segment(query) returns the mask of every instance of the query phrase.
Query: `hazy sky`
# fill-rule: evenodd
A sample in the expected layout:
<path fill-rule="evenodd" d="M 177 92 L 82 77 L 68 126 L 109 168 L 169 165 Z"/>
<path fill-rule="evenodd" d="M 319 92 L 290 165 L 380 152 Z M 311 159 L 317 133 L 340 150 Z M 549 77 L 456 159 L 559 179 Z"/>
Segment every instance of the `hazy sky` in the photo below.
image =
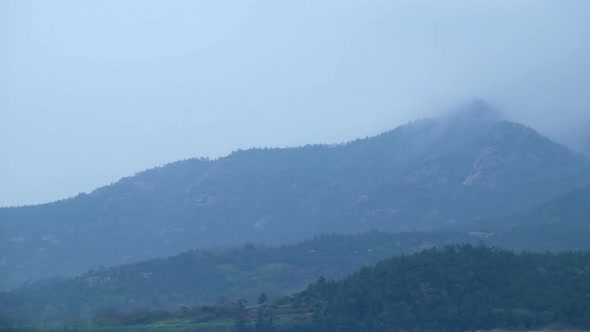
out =
<path fill-rule="evenodd" d="M 0 206 L 38 203 L 64 198 L 104 185 L 141 170 L 180 159 L 201 156 L 220 156 L 239 148 L 337 142 L 375 134 L 418 117 L 430 115 L 473 98 L 484 98 L 503 110 L 509 118 L 522 121 L 548 135 L 580 148 L 588 139 L 583 128 L 590 127 L 590 0 L 532 1 L 519 0 L 493 1 L 390 0 L 202 1 L 147 0 L 55 1 L 1 0 L 0 5 Z"/>

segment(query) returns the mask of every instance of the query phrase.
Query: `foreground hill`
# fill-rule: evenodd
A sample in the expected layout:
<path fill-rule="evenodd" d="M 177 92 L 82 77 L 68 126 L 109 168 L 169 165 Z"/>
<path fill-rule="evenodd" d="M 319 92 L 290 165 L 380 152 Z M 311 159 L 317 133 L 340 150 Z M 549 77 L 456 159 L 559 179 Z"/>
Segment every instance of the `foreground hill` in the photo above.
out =
<path fill-rule="evenodd" d="M 329 283 L 322 279 L 294 297 L 296 306 L 308 308 L 314 312 L 314 320 L 292 330 L 312 332 L 317 331 L 396 331 L 401 330 L 464 331 L 502 329 L 537 329 L 551 326 L 565 328 L 590 328 L 590 253 L 537 254 L 527 253 L 518 255 L 511 252 L 470 246 L 447 247 L 443 250 L 430 250 L 409 256 L 397 257 L 363 269 L 343 280 Z"/>
<path fill-rule="evenodd" d="M 530 208 L 548 199 L 589 181 L 590 171 L 586 160 L 524 126 L 502 120 L 484 105 L 476 104 L 467 110 L 440 118 L 417 121 L 378 136 L 334 146 L 319 145 L 285 149 L 255 149 L 237 152 L 216 160 L 194 159 L 177 162 L 123 179 L 116 183 L 67 200 L 42 205 L 0 209 L 0 287 L 9 288 L 24 282 L 58 274 L 70 276 L 101 265 L 111 265 L 174 254 L 190 248 L 245 243 L 289 243 L 321 233 L 354 233 L 377 229 L 391 231 L 439 230 Z"/>

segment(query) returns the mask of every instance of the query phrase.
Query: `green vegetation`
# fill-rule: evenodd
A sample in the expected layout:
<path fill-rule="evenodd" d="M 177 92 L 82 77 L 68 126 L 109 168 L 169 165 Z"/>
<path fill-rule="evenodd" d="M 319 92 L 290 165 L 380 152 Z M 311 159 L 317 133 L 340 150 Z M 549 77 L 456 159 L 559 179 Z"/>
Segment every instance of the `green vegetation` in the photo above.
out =
<path fill-rule="evenodd" d="M 412 330 L 457 331 L 503 329 L 522 330 L 547 327 L 554 324 L 579 328 L 590 328 L 590 253 L 535 254 L 531 253 L 516 254 L 508 251 L 465 245 L 436 250 L 428 250 L 409 256 L 396 257 L 366 268 L 340 281 L 334 282 L 321 279 L 293 297 L 296 306 L 314 309 L 314 320 L 303 327 L 305 331 L 387 331 Z"/>
<path fill-rule="evenodd" d="M 194 250 L 176 256 L 90 272 L 75 278 L 54 278 L 23 287 L 7 294 L 0 294 L 0 311 L 12 317 L 31 322 L 72 320 L 78 317 L 88 319 L 98 311 L 106 308 L 127 311 L 139 308 L 168 309 L 201 304 L 215 304 L 229 296 L 245 299 L 254 304 L 262 292 L 274 297 L 301 290 L 322 275 L 329 278 L 341 278 L 361 267 L 398 254 L 413 252 L 436 245 L 443 246 L 463 240 L 468 241 L 469 237 L 451 233 L 432 234 L 426 233 L 409 233 L 393 234 L 376 232 L 359 235 L 328 235 L 301 242 L 295 245 L 272 247 L 248 245 L 238 248 L 222 248 L 210 250 Z"/>
<path fill-rule="evenodd" d="M 169 311 L 159 310 L 155 311 L 143 310 L 123 311 L 112 308 L 103 310 L 95 314 L 91 323 L 79 324 L 87 331 L 192 331 L 215 332 L 305 332 L 424 331 L 463 331 L 500 329 L 527 330 L 554 327 L 573 329 L 590 329 L 590 252 L 540 253 L 516 253 L 482 246 L 462 245 L 436 249 L 428 249 L 415 254 L 396 257 L 363 268 L 359 271 L 339 281 L 332 281 L 321 278 L 306 289 L 289 297 L 270 299 L 263 293 L 259 296 L 255 306 L 249 306 L 246 300 L 226 300 L 213 306 L 187 307 Z M 76 330 L 71 321 L 36 327 L 50 331 Z"/>
<path fill-rule="evenodd" d="M 106 308 L 96 313 L 91 320 L 75 322 L 68 321 L 33 324 L 13 324 L 5 327 L 11 331 L 87 331 L 91 332 L 106 331 L 153 331 L 166 332 L 170 331 L 235 332 L 271 332 L 281 330 L 303 320 L 310 319 L 305 314 L 304 309 L 294 309 L 288 296 L 269 301 L 264 293 L 259 296 L 258 306 L 247 307 L 247 301 L 242 299 L 237 301 L 226 299 L 221 303 L 213 306 L 185 307 L 175 310 L 151 310 L 138 309 L 130 311 L 121 311 L 114 308 Z"/>

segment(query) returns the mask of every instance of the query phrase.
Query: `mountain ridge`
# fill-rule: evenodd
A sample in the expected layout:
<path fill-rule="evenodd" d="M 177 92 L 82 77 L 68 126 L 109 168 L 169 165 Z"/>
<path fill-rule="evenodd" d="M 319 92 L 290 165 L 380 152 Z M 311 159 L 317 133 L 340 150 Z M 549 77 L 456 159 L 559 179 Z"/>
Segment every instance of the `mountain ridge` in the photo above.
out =
<path fill-rule="evenodd" d="M 0 233 L 3 265 L 0 270 L 4 283 L 11 285 L 57 274 L 72 275 L 100 265 L 111 265 L 169 255 L 196 247 L 238 244 L 248 242 L 277 244 L 292 242 L 323 233 L 355 233 L 378 229 L 389 231 L 438 230 L 527 209 L 590 180 L 587 160 L 525 126 L 509 122 L 478 110 L 439 118 L 416 121 L 373 137 L 336 145 L 311 145 L 295 148 L 254 149 L 236 152 L 218 159 L 190 159 L 151 169 L 71 199 L 42 205 L 0 209 Z"/>

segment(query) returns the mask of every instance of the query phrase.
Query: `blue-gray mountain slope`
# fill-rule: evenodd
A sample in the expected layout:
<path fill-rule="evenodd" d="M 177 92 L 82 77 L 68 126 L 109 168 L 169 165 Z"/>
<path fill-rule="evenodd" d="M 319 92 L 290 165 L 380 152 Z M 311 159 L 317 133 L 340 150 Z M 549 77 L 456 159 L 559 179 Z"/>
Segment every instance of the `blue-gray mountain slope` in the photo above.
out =
<path fill-rule="evenodd" d="M 376 229 L 389 231 L 440 230 L 526 210 L 552 197 L 589 182 L 590 169 L 585 159 L 525 126 L 505 121 L 483 106 L 440 118 L 416 121 L 377 136 L 332 146 L 317 145 L 283 149 L 255 149 L 236 152 L 218 160 L 193 159 L 177 162 L 124 178 L 116 183 L 70 199 L 42 205 L 0 209 L 0 286 L 9 287 L 23 282 L 57 274 L 70 275 L 103 265 L 109 265 L 173 254 L 190 248 L 243 243 L 286 243 L 323 233 L 353 233 Z"/>

